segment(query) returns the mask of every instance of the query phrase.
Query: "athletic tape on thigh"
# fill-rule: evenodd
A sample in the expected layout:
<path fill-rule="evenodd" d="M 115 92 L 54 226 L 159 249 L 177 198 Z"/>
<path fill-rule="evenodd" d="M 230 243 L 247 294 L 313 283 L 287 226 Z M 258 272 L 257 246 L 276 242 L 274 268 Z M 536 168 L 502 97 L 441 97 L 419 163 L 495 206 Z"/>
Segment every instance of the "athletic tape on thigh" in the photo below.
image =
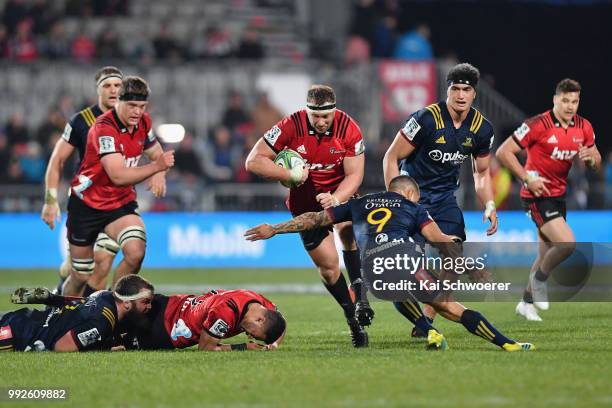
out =
<path fill-rule="evenodd" d="M 94 270 L 95 263 L 93 258 L 81 258 L 83 259 L 72 258 L 71 262 L 73 270 L 78 273 L 83 274 L 92 274 Z"/>
<path fill-rule="evenodd" d="M 95 244 L 94 251 L 100 251 L 102 250 L 111 254 L 112 255 L 116 255 L 120 249 L 119 245 L 106 234 L 104 233 L 100 233 L 97 238 Z"/>
<path fill-rule="evenodd" d="M 130 240 L 139 239 L 146 243 L 146 232 L 144 228 L 139 226 L 130 226 L 121 231 L 118 235 L 117 242 L 121 248 Z"/>

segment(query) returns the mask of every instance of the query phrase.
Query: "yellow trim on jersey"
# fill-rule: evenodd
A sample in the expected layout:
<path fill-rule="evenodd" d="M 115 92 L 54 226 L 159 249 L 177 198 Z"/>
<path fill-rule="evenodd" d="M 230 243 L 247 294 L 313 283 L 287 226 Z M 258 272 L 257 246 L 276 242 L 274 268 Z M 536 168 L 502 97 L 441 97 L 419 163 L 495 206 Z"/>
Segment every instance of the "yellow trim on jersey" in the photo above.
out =
<path fill-rule="evenodd" d="M 483 115 L 478 111 L 479 110 L 474 109 L 475 112 L 472 121 L 471 125 L 470 130 L 472 133 L 477 133 L 479 130 L 481 126 L 484 119 Z"/>
<path fill-rule="evenodd" d="M 428 106 L 427 105 L 426 109 L 431 112 L 434 118 L 436 125 L 436 130 L 439 130 L 444 128 L 444 121 L 443 121 L 440 108 L 438 104 L 433 104 Z"/>
<path fill-rule="evenodd" d="M 444 136 L 444 135 L 440 136 L 435 142 L 435 143 L 440 144 L 445 144 L 446 142 Z"/>
<path fill-rule="evenodd" d="M 83 110 L 82 109 L 81 113 L 88 127 L 91 127 L 95 121 L 95 117 L 93 114 L 93 113 L 90 108 L 87 108 Z"/>
<path fill-rule="evenodd" d="M 102 313 L 104 315 L 111 325 L 111 327 L 114 331 L 115 324 L 116 322 L 115 317 L 111 310 L 106 307 L 104 307 Z"/>
<path fill-rule="evenodd" d="M 13 346 L 11 343 L 10 345 L 2 346 L 0 346 L 0 350 L 12 349 L 13 347 Z"/>

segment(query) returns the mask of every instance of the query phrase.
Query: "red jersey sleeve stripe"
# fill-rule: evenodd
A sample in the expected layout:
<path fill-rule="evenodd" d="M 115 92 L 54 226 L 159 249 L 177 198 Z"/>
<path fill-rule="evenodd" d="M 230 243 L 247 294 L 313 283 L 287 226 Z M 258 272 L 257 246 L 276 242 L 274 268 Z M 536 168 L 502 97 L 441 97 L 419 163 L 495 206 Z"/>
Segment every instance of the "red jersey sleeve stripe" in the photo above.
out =
<path fill-rule="evenodd" d="M 333 210 L 330 206 L 329 208 L 325 209 L 326 212 L 329 217 L 332 221 L 333 224 L 335 221 L 334 212 L 333 214 Z"/>
<path fill-rule="evenodd" d="M 404 137 L 406 141 L 412 145 L 412 146 L 417 147 L 417 145 L 411 140 L 407 137 L 403 131 L 403 130 L 400 129 L 400 134 Z"/>
<path fill-rule="evenodd" d="M 519 139 L 513 134 L 512 137 L 516 144 L 522 149 L 524 149 L 524 147 L 521 143 Z"/>
<path fill-rule="evenodd" d="M 433 220 L 429 219 L 427 220 L 420 225 L 420 228 L 421 230 L 426 226 L 433 222 Z"/>
<path fill-rule="evenodd" d="M 278 154 L 280 151 L 280 150 L 276 148 L 264 137 L 262 137 L 262 138 L 267 145 L 276 153 Z"/>

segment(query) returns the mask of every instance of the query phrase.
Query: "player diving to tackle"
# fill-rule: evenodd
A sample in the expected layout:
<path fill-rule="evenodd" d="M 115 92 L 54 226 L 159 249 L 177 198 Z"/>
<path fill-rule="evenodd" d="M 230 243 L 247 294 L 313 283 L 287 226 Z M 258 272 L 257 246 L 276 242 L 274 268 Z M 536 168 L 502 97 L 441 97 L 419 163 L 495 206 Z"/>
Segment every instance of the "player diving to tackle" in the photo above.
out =
<path fill-rule="evenodd" d="M 362 181 L 364 172 L 364 146 L 362 134 L 356 122 L 347 114 L 336 107 L 336 94 L 330 86 L 314 85 L 308 90 L 305 109 L 298 111 L 283 119 L 271 129 L 258 141 L 249 154 L 246 161 L 247 170 L 269 180 L 288 181 L 297 185 L 290 189 L 286 204 L 293 216 L 310 211 L 319 211 L 347 200 L 356 193 Z M 338 255 L 334 241 L 333 226 L 329 225 L 300 233 L 304 247 L 319 271 L 320 276 L 326 288 L 342 308 L 348 323 L 354 347 L 368 347 L 368 334 L 363 328 L 371 323 L 374 313 L 369 304 L 362 283 L 359 255 L 350 223 L 335 225 L 343 247 L 343 257 L 357 301 L 353 303 L 344 275 L 340 271 Z M 303 173 L 300 179 L 297 174 L 274 164 L 273 160 L 278 153 L 285 148 L 296 150 L 310 166 Z"/>
<path fill-rule="evenodd" d="M 353 198 L 342 204 L 319 212 L 309 212 L 298 216 L 289 221 L 274 225 L 264 224 L 252 228 L 245 232 L 246 239 L 252 241 L 270 238 L 277 234 L 298 232 L 342 222 L 351 221 L 358 246 L 362 254 L 369 248 L 391 242 L 408 244 L 419 231 L 428 241 L 444 252 L 444 243 L 453 243 L 458 238 L 443 233 L 437 224 L 429 215 L 427 210 L 419 203 L 420 193 L 418 185 L 414 179 L 408 176 L 398 176 L 390 181 L 388 191 L 371 194 L 358 198 Z M 443 316 L 452 321 L 461 323 L 470 333 L 477 335 L 507 351 L 523 351 L 536 350 L 531 343 L 519 343 L 507 337 L 500 332 L 479 312 L 466 308 L 456 301 L 441 301 L 434 295 L 429 299 L 421 299 Z M 402 302 L 393 302 L 397 309 L 418 328 L 427 334 L 428 348 L 443 349 L 447 347 L 445 338 L 430 322 L 423 313 L 418 303 L 412 296 Z M 385 234 L 385 240 L 376 239 L 380 234 Z M 421 294 L 415 294 L 416 299 L 420 298 Z"/>
<path fill-rule="evenodd" d="M 480 75 L 478 69 L 466 62 L 453 67 L 447 74 L 447 99 L 431 105 L 412 114 L 403 127 L 398 132 L 383 159 L 383 170 L 386 187 L 393 178 L 401 174 L 413 177 L 419 185 L 421 193 L 420 202 L 436 222 L 444 233 L 466 239 L 463 214 L 454 195 L 459 185 L 460 168 L 465 160 L 471 158 L 475 190 L 477 197 L 484 207 L 483 222 L 489 220 L 491 224 L 486 233 L 490 236 L 497 231 L 498 222 L 489 168 L 490 152 L 494 137 L 492 125 L 479 111 L 472 107 L 476 94 L 476 88 Z M 432 309 L 426 307 L 425 312 L 432 319 L 435 315 Z M 417 233 L 415 241 L 424 242 L 423 238 Z M 477 275 L 471 272 L 470 277 L 478 279 Z M 413 330 L 413 336 L 419 333 Z"/>

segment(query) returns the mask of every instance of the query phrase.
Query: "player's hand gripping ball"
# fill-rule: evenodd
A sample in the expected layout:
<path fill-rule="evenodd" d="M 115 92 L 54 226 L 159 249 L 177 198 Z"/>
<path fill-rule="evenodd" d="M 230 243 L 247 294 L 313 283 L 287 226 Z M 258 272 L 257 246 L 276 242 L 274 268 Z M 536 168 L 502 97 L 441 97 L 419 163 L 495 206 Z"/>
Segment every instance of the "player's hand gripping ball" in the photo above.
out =
<path fill-rule="evenodd" d="M 274 160 L 274 163 L 290 171 L 290 179 L 285 181 L 280 181 L 282 185 L 288 188 L 296 187 L 302 183 L 306 164 L 303 158 L 296 151 L 289 149 L 284 149 L 278 154 Z"/>

